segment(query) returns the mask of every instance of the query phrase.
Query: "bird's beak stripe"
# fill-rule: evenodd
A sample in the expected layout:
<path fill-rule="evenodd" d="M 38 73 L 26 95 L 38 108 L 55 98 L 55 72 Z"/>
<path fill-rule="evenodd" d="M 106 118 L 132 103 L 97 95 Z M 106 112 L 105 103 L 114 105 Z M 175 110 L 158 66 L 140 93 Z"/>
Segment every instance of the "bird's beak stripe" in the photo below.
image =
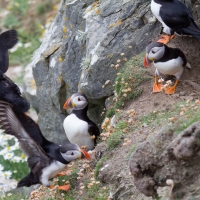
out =
<path fill-rule="evenodd" d="M 83 154 L 86 159 L 90 159 L 91 158 L 89 154 L 85 151 L 81 149 L 80 150 Z"/>
<path fill-rule="evenodd" d="M 74 103 L 72 103 L 72 107 L 75 107 L 77 105 Z"/>
<path fill-rule="evenodd" d="M 65 103 L 63 107 L 64 109 L 68 109 L 68 106 L 71 99 L 69 98 Z"/>

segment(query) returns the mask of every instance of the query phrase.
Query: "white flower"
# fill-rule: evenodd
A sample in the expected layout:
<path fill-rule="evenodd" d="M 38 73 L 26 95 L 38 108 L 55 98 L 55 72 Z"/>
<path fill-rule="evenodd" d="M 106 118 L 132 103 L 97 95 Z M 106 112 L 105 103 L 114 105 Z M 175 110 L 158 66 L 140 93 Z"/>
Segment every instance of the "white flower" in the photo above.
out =
<path fill-rule="evenodd" d="M 3 174 L 3 178 L 4 176 L 7 180 L 8 179 L 11 177 L 12 173 L 11 171 L 5 171 L 1 174 Z"/>
<path fill-rule="evenodd" d="M 22 47 L 24 45 L 20 42 L 19 42 L 11 49 L 10 50 L 11 54 L 12 53 L 18 50 L 18 48 Z"/>
<path fill-rule="evenodd" d="M 0 172 L 3 171 L 4 168 L 1 164 L 0 167 Z"/>
<path fill-rule="evenodd" d="M 29 42 L 24 44 L 24 48 L 27 48 L 31 46 L 32 44 Z"/>
<path fill-rule="evenodd" d="M 14 154 L 13 152 L 10 152 L 8 153 L 4 156 L 5 161 L 6 160 L 11 160 L 13 158 Z"/>
<path fill-rule="evenodd" d="M 13 162 L 18 163 L 21 161 L 23 161 L 21 157 L 17 156 L 14 156 L 12 159 Z"/>

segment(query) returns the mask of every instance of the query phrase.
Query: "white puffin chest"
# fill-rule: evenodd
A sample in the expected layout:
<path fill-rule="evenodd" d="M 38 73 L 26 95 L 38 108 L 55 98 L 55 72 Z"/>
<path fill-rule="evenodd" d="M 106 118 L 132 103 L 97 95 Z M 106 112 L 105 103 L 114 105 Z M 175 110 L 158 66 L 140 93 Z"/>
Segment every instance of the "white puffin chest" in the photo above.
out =
<path fill-rule="evenodd" d="M 181 58 L 179 57 L 175 59 L 174 59 L 164 62 L 158 62 L 154 63 L 154 65 L 159 72 L 163 74 L 170 75 L 175 75 L 181 73 L 182 73 L 183 69 L 182 64 L 183 66 L 183 62 Z"/>
<path fill-rule="evenodd" d="M 161 6 L 161 4 L 156 3 L 152 0 L 151 3 L 151 10 L 155 17 L 162 23 L 164 22 L 162 20 L 159 13 Z"/>
<path fill-rule="evenodd" d="M 71 143 L 75 143 L 76 144 L 80 147 L 83 146 L 87 146 L 87 150 L 92 150 L 94 146 L 94 142 L 93 139 L 90 138 L 90 135 L 88 131 L 88 123 L 80 119 L 74 114 L 70 114 L 70 115 L 66 117 L 63 123 L 64 129 L 67 136 L 67 137 Z"/>
<path fill-rule="evenodd" d="M 151 3 L 151 10 L 155 17 L 161 22 L 164 29 L 163 31 L 170 35 L 170 30 L 171 30 L 163 21 L 160 15 L 160 9 L 162 5 L 154 2 L 154 0 L 152 0 Z"/>

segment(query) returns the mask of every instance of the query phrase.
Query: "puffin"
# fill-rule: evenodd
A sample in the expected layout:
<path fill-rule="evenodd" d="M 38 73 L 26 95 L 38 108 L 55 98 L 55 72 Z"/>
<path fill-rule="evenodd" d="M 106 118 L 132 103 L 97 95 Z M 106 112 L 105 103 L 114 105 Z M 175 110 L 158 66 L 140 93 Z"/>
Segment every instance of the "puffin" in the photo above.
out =
<path fill-rule="evenodd" d="M 54 188 L 55 186 L 50 185 L 49 180 L 50 179 L 56 176 L 59 172 L 63 171 L 66 166 L 72 161 L 78 158 L 85 158 L 89 159 L 90 155 L 85 151 L 80 149 L 77 144 L 68 143 L 63 145 L 59 145 L 52 142 L 51 145 L 51 151 L 46 152 L 38 142 L 37 140 L 33 139 L 27 130 L 23 126 L 18 117 L 13 110 L 14 106 L 4 101 L 0 101 L 0 125 L 2 130 L 3 128 L 4 133 L 15 136 L 18 140 L 20 149 L 28 156 L 27 162 L 30 169 L 30 172 L 23 178 L 18 182 L 17 187 L 21 187 L 25 186 L 28 187 L 35 184 L 39 183 L 50 188 Z M 60 190 L 69 190 L 70 186 L 68 185 L 60 186 L 56 187 Z M 26 124 L 29 124 L 30 117 L 24 118 Z M 35 128 L 39 128 L 35 122 Z M 34 124 L 32 120 L 32 129 L 34 126 Z M 23 113 L 24 117 L 26 115 Z"/>
<path fill-rule="evenodd" d="M 175 33 L 179 35 L 186 35 L 194 37 L 200 39 L 200 30 L 196 24 L 195 23 L 192 15 L 188 8 L 181 2 L 177 0 L 151 0 L 151 10 L 154 15 L 162 24 L 162 30 L 163 34 L 161 38 L 158 42 L 161 42 L 165 44 L 169 42 L 174 36 L 174 32 Z"/>
<path fill-rule="evenodd" d="M 30 104 L 23 98 L 19 88 L 14 82 L 5 75 L 6 70 L 7 71 L 9 64 L 9 60 L 8 49 L 11 49 L 17 42 L 18 41 L 17 34 L 16 30 L 9 30 L 0 34 L 0 100 L 2 100 L 10 103 L 18 109 L 22 111 L 22 112 L 26 112 L 29 110 L 30 106 Z"/>
<path fill-rule="evenodd" d="M 70 142 L 75 143 L 81 148 L 82 148 L 86 147 L 87 151 L 93 150 L 97 143 L 97 139 L 100 134 L 100 133 L 99 129 L 95 123 L 88 118 L 87 114 L 88 106 L 88 102 L 87 98 L 85 94 L 81 92 L 77 92 L 72 95 L 65 103 L 63 107 L 65 109 L 72 109 L 70 114 L 64 119 L 63 126 L 68 139 Z"/>
<path fill-rule="evenodd" d="M 146 48 L 146 55 L 144 58 L 144 67 L 146 67 L 152 63 L 152 61 L 156 69 L 155 74 L 155 80 L 153 88 L 153 92 L 161 92 L 163 85 L 159 83 L 158 82 L 158 77 L 162 75 L 172 75 L 176 77 L 176 81 L 174 85 L 172 86 L 168 86 L 165 91 L 166 94 L 171 94 L 175 93 L 175 90 L 183 72 L 184 66 L 187 66 L 187 60 L 184 54 L 180 49 L 176 48 L 171 48 L 162 43 L 158 42 L 151 42 Z"/>

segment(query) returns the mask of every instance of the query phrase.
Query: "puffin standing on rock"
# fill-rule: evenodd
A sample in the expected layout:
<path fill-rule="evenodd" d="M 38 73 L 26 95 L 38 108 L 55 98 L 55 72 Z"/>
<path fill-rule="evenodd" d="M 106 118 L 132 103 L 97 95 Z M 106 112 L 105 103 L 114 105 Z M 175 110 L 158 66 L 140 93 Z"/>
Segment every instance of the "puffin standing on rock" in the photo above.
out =
<path fill-rule="evenodd" d="M 188 64 L 184 54 L 180 49 L 176 48 L 171 48 L 162 43 L 156 42 L 151 42 L 146 48 L 146 55 L 144 59 L 144 67 L 147 67 L 152 61 L 156 69 L 155 74 L 155 80 L 153 88 L 153 92 L 161 92 L 163 85 L 158 83 L 158 77 L 162 75 L 172 75 L 176 77 L 176 81 L 174 85 L 175 86 L 167 87 L 165 91 L 168 94 L 173 94 L 175 91 L 176 87 L 183 72 L 183 67 L 186 66 L 190 67 L 189 62 Z"/>
<path fill-rule="evenodd" d="M 65 103 L 63 107 L 65 109 L 71 108 L 72 110 L 70 114 L 66 117 L 63 123 L 64 129 L 67 136 L 70 142 L 78 144 L 81 148 L 87 147 L 87 151 L 92 150 L 93 150 L 96 144 L 97 137 L 101 134 L 96 124 L 88 118 L 87 114 L 88 106 L 88 101 L 86 95 L 80 92 L 73 94 Z"/>
<path fill-rule="evenodd" d="M 22 124 L 15 113 L 20 111 L 14 112 L 12 105 L 0 100 L 0 123 L 1 129 L 4 129 L 5 133 L 15 136 L 18 139 L 21 150 L 28 156 L 27 162 L 30 169 L 29 174 L 19 181 L 17 187 L 27 186 L 28 187 L 34 184 L 40 183 L 51 188 L 55 186 L 50 186 L 49 179 L 55 177 L 59 172 L 63 171 L 67 164 L 74 160 L 78 158 L 90 158 L 89 154 L 78 147 L 78 145 L 69 143 L 64 145 L 59 145 L 49 141 L 47 141 L 42 134 L 39 129 L 38 125 L 29 117 L 23 113 L 20 114 L 25 117 L 19 116 L 23 122 Z M 69 190 L 69 185 L 60 186 L 56 187 L 61 190 Z M 40 146 L 39 142 L 40 144 L 46 140 L 44 147 Z M 27 126 L 30 125 L 30 129 L 26 128 L 26 130 L 23 125 Z M 31 135 L 34 135 L 34 130 L 36 131 L 33 139 Z M 31 133 L 31 134 L 27 131 L 28 129 Z"/>
<path fill-rule="evenodd" d="M 21 93 L 19 87 L 11 80 L 4 74 L 7 70 L 9 65 L 9 60 L 8 49 L 11 49 L 17 42 L 18 41 L 17 36 L 17 32 L 14 30 L 8 30 L 10 31 L 3 32 L 0 36 L 0 100 L 2 100 L 11 103 L 14 107 L 23 112 L 27 112 L 30 107 L 30 105 L 21 95 Z"/>
<path fill-rule="evenodd" d="M 188 8 L 181 2 L 177 0 L 151 0 L 151 10 L 157 19 L 161 22 L 163 27 L 162 31 L 163 33 L 162 38 L 157 42 L 161 42 L 165 44 L 169 42 L 174 36 L 174 32 L 179 35 L 186 35 L 195 37 L 199 39 L 200 39 L 200 30 L 195 23 L 192 15 Z"/>

